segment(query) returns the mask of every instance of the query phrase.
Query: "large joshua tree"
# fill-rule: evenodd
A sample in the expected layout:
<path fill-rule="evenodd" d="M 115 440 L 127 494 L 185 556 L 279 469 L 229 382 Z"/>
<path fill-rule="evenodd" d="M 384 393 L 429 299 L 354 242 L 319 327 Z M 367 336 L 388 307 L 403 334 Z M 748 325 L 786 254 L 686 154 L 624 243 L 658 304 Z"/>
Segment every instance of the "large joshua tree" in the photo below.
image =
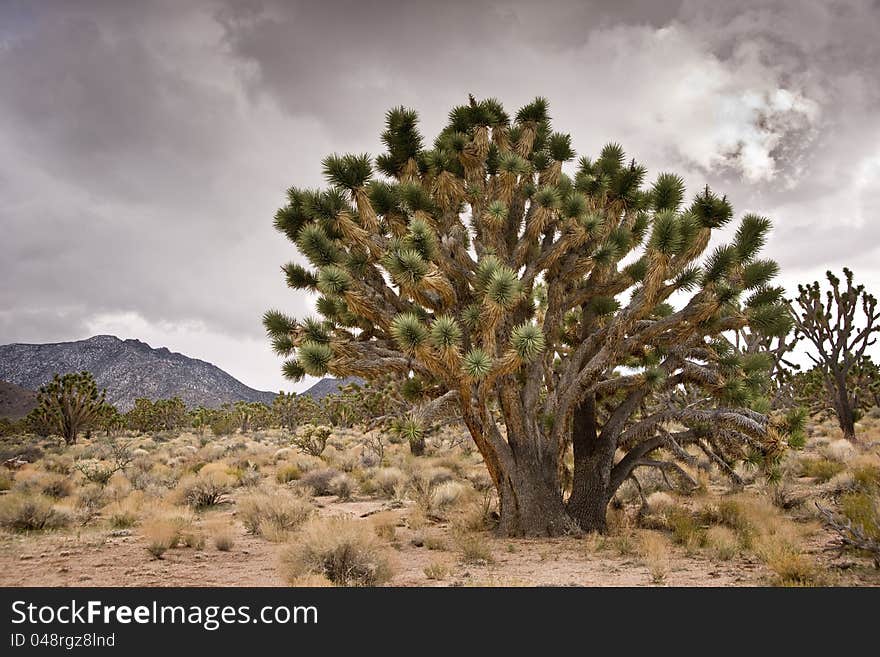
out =
<path fill-rule="evenodd" d="M 744 216 L 731 244 L 719 246 L 701 263 L 712 233 L 732 220 L 731 204 L 706 188 L 685 208 L 683 179 L 667 172 L 644 188 L 645 169 L 611 143 L 596 160 L 582 158 L 569 173 L 563 166 L 575 158 L 569 135 L 551 131 L 547 102 L 539 98 L 510 117 L 496 100 L 471 100 L 451 111 L 447 127 L 426 147 L 414 110 L 391 109 L 382 139 L 388 151 L 372 161 L 368 155 L 332 155 L 323 161 L 327 190 L 288 189 L 287 202 L 276 214 L 275 226 L 295 244 L 310 266 L 292 263 L 283 268 L 290 287 L 317 293 L 318 316 L 297 320 L 272 309 L 263 319 L 277 352 L 288 357 L 283 369 L 287 376 L 355 375 L 370 379 L 393 373 L 425 400 L 406 419 L 412 435 L 449 407 L 459 413 L 484 459 L 500 498 L 500 531 L 513 535 L 605 529 L 606 508 L 616 489 L 642 467 L 688 476 L 678 462 L 693 463 L 700 450 L 731 475 L 737 458 L 771 459 L 785 443 L 783 435 L 763 412 L 768 405 L 761 395 L 767 358 L 739 351 L 728 336 L 745 327 L 769 333 L 788 331 L 780 289 L 769 286 L 778 266 L 757 257 L 771 223 L 755 215 Z M 574 468 L 567 478 L 564 460 L 573 449 Z"/>

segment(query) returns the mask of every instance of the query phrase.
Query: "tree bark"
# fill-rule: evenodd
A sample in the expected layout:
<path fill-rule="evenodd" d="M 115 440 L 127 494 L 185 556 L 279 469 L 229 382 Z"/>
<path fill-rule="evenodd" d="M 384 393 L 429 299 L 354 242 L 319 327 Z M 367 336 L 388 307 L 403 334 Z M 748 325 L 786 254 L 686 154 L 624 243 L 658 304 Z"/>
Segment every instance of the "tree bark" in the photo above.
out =
<path fill-rule="evenodd" d="M 846 379 L 845 374 L 834 374 L 834 380 L 835 384 L 833 393 L 835 396 L 835 413 L 837 417 L 840 429 L 847 440 L 853 441 L 856 439 L 855 432 L 855 415 L 850 401 L 846 383 Z"/>
<path fill-rule="evenodd" d="M 590 532 L 605 532 L 607 528 L 606 517 L 607 506 L 614 492 L 611 485 L 611 477 L 615 448 L 610 438 L 602 438 L 597 429 L 596 403 L 594 396 L 588 396 L 580 405 L 574 413 L 572 427 L 572 441 L 574 457 L 574 465 L 572 491 L 567 504 L 568 512 L 582 530 Z"/>
<path fill-rule="evenodd" d="M 500 513 L 499 532 L 507 536 L 556 536 L 577 532 L 577 527 L 566 511 L 559 487 L 542 475 L 539 469 L 523 464 L 515 466 L 511 471 L 504 473 L 499 492 L 500 500 Z"/>
<path fill-rule="evenodd" d="M 409 442 L 410 449 L 413 456 L 421 456 L 425 453 L 426 444 L 425 440 L 423 436 L 418 436 L 420 437 L 410 439 Z"/>

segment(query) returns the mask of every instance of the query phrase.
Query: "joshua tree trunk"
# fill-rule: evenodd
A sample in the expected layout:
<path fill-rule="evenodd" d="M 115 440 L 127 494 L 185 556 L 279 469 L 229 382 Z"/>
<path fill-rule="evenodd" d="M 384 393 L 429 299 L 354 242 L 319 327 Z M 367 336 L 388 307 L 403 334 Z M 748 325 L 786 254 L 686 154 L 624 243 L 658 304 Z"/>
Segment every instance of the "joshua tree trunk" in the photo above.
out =
<path fill-rule="evenodd" d="M 542 456 L 527 448 L 537 443 L 526 444 L 518 443 L 521 447 L 513 452 L 510 464 L 503 470 L 498 490 L 501 501 L 501 518 L 498 529 L 505 536 L 557 536 L 571 532 L 577 529 L 565 509 L 560 490 L 556 468 L 556 459 L 549 455 Z"/>
<path fill-rule="evenodd" d="M 421 456 L 424 454 L 426 445 L 424 436 L 421 435 L 417 437 L 410 438 L 408 442 L 409 442 L 410 449 L 413 456 Z"/>
<path fill-rule="evenodd" d="M 606 528 L 606 509 L 613 493 L 611 481 L 614 453 L 614 446 L 610 438 L 599 434 L 597 430 L 595 397 L 588 397 L 579 407 L 573 416 L 572 438 L 574 465 L 572 491 L 567 506 L 568 512 L 583 531 L 593 531 L 604 532 Z"/>
<path fill-rule="evenodd" d="M 577 527 L 566 511 L 559 483 L 555 450 L 543 449 L 548 443 L 539 436 L 530 434 L 521 424 L 510 421 L 507 425 L 508 429 L 507 440 L 503 439 L 494 427 L 484 430 L 480 422 L 463 409 L 465 422 L 485 462 L 499 495 L 500 507 L 499 533 L 509 536 L 556 536 L 577 531 Z"/>
<path fill-rule="evenodd" d="M 500 488 L 500 516 L 499 531 L 505 536 L 556 536 L 574 531 L 576 527 L 567 513 L 558 487 L 538 474 L 539 470 L 534 469 L 525 463 L 519 463 L 510 471 L 504 473 Z"/>
<path fill-rule="evenodd" d="M 78 430 L 77 426 L 71 423 L 65 423 L 63 431 L 63 438 L 66 445 L 75 445 L 77 442 L 77 438 Z"/>
<path fill-rule="evenodd" d="M 846 439 L 852 441 L 856 439 L 855 430 L 855 415 L 846 384 L 845 375 L 839 374 L 835 376 L 835 388 L 832 392 L 834 400 L 835 413 L 837 417 L 839 425 Z"/>

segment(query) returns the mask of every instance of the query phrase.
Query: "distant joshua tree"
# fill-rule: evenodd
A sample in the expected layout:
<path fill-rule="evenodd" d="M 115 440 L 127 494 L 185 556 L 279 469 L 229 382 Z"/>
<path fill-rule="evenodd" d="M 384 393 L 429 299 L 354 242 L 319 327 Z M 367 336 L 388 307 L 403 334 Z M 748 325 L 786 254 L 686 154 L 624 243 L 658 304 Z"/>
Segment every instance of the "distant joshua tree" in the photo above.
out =
<path fill-rule="evenodd" d="M 856 384 L 870 373 L 872 364 L 866 357 L 867 348 L 876 343 L 875 333 L 880 330 L 877 322 L 880 318 L 875 297 L 866 292 L 863 285 L 853 285 L 853 271 L 843 268 L 845 287 L 841 285 L 842 281 L 829 270 L 826 275 L 830 288 L 823 294 L 818 281 L 798 287 L 799 294 L 790 307 L 797 333 L 809 341 L 814 350 L 807 353 L 821 377 L 825 392 L 824 396 L 835 415 L 845 438 L 855 440 L 855 424 L 860 406 L 868 389 Z"/>
<path fill-rule="evenodd" d="M 370 380 L 394 374 L 401 386 L 417 377 L 424 401 L 401 419 L 402 433 L 412 439 L 442 411 L 459 413 L 486 464 L 500 499 L 500 531 L 512 535 L 555 535 L 571 531 L 606 529 L 606 507 L 619 486 L 642 468 L 656 468 L 685 480 L 690 477 L 680 464 L 695 462 L 687 447 L 703 451 L 727 473 L 744 457 L 772 466 L 786 442 L 791 420 L 766 416 L 767 356 L 739 351 L 730 336 L 745 328 L 760 334 L 782 334 L 790 328 L 780 289 L 769 286 L 778 269 L 774 262 L 758 258 L 771 223 L 761 216 L 744 215 L 732 243 L 718 246 L 704 259 L 713 231 L 734 218 L 730 202 L 706 188 L 686 206 L 683 179 L 666 172 L 645 188 L 646 169 L 610 143 L 596 160 L 582 157 L 570 175 L 562 167 L 575 157 L 570 135 L 552 131 L 547 102 L 540 98 L 520 109 L 512 119 L 497 100 L 471 101 L 451 110 L 447 127 L 427 146 L 412 109 L 391 109 L 381 138 L 388 150 L 373 162 L 368 155 L 332 155 L 323 161 L 327 190 L 290 189 L 274 223 L 297 247 L 310 266 L 292 263 L 283 268 L 290 287 L 317 293 L 318 316 L 297 320 L 272 309 L 263 321 L 290 379 L 311 375 L 357 376 Z M 573 449 L 574 469 L 567 487 L 564 464 L 567 451 Z"/>
<path fill-rule="evenodd" d="M 79 373 L 55 374 L 52 381 L 40 388 L 37 399 L 37 406 L 29 416 L 29 424 L 41 428 L 41 432 L 61 436 L 67 445 L 75 445 L 80 432 L 88 432 L 95 428 L 105 415 L 105 390 L 99 392 L 95 381 L 90 372 L 84 371 Z"/>

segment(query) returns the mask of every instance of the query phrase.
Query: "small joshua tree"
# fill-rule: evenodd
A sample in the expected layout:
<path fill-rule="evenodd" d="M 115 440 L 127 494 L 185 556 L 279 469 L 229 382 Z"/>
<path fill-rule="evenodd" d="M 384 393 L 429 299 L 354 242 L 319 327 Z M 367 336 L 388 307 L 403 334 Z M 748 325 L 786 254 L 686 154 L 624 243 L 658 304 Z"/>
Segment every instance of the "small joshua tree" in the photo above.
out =
<path fill-rule="evenodd" d="M 877 322 L 880 318 L 875 297 L 866 292 L 863 285 L 854 285 L 852 271 L 844 267 L 845 284 L 829 270 L 826 275 L 830 288 L 823 294 L 818 281 L 798 287 L 799 294 L 790 307 L 797 332 L 809 341 L 814 349 L 807 354 L 819 371 L 830 403 L 844 436 L 851 440 L 855 439 L 855 423 L 859 405 L 860 387 L 852 384 L 858 369 L 864 362 L 867 348 L 876 342 L 874 335 L 880 328 Z"/>
<path fill-rule="evenodd" d="M 687 206 L 682 178 L 666 172 L 645 188 L 646 170 L 612 143 L 596 159 L 582 158 L 570 172 L 563 169 L 575 156 L 570 135 L 552 131 L 546 100 L 537 99 L 510 117 L 497 100 L 471 101 L 452 109 L 448 124 L 429 146 L 418 129 L 416 112 L 401 107 L 389 111 L 382 139 L 388 150 L 373 161 L 368 155 L 333 155 L 323 161 L 328 190 L 291 189 L 275 218 L 275 227 L 293 241 L 310 266 L 292 263 L 283 268 L 289 286 L 317 293 L 318 316 L 297 320 L 273 309 L 263 319 L 287 376 L 396 376 L 401 386 L 417 378 L 423 401 L 400 422 L 401 432 L 415 441 L 441 410 L 458 412 L 483 458 L 500 499 L 500 531 L 509 534 L 555 534 L 580 530 L 604 530 L 607 506 L 618 487 L 641 467 L 684 473 L 678 463 L 694 459 L 687 448 L 704 451 L 727 473 L 740 458 L 772 462 L 785 445 L 786 421 L 767 418 L 765 357 L 736 350 L 730 335 L 741 329 L 773 334 L 786 311 L 778 289 L 770 286 L 778 266 L 758 257 L 771 223 L 764 217 L 745 215 L 731 244 L 720 245 L 703 259 L 713 231 L 734 218 L 729 202 L 706 188 Z M 570 449 L 575 460 L 570 487 L 565 485 L 563 464 Z M 681 405 L 673 393 L 687 388 L 695 392 Z"/>
<path fill-rule="evenodd" d="M 75 445 L 80 432 L 93 430 L 102 417 L 104 412 L 106 391 L 99 391 L 92 375 L 87 370 L 79 373 L 55 374 L 52 381 L 40 388 L 37 399 L 37 405 L 28 418 L 31 425 L 43 427 L 47 433 L 61 436 L 67 445 Z"/>

